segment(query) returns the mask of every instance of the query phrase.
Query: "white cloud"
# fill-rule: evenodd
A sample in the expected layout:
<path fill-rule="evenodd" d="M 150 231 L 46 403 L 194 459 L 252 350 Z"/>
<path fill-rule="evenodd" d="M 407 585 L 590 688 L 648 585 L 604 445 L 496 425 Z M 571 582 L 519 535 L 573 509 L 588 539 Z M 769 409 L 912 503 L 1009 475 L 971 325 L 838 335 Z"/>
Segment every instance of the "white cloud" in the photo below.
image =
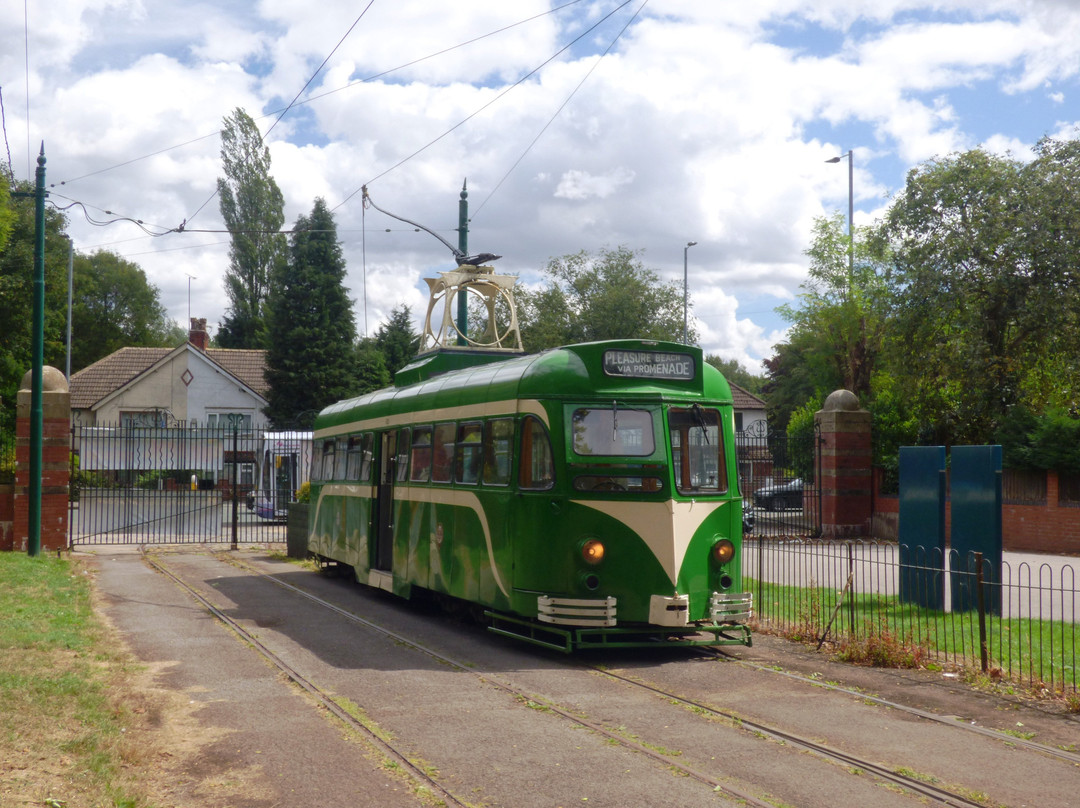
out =
<path fill-rule="evenodd" d="M 868 224 L 918 161 L 976 145 L 1022 158 L 1045 132 L 1075 138 L 1077 125 L 1061 113 L 1080 76 L 1080 6 L 1066 0 L 763 0 L 754 4 L 668 0 L 660 10 L 648 6 L 604 59 L 599 56 L 633 13 L 628 7 L 514 89 L 507 89 L 616 6 L 597 0 L 535 19 L 461 48 L 453 47 L 552 8 L 542 0 L 448 4 L 403 0 L 375 4 L 340 45 L 301 103 L 274 127 L 269 142 L 290 225 L 322 195 L 334 210 L 362 328 L 365 274 L 369 332 L 397 305 L 409 304 L 418 321 L 427 303 L 421 279 L 449 266 L 449 251 L 427 234 L 361 206 L 359 190 L 366 182 L 377 205 L 456 238 L 458 194 L 468 178 L 471 248 L 504 254 L 500 267 L 533 282 L 549 256 L 622 245 L 643 250 L 643 260 L 670 279 L 682 279 L 682 245 L 694 239 L 691 292 L 705 349 L 750 364 L 769 354 L 784 326 L 766 309 L 795 295 L 805 274 L 805 249 L 814 217 L 847 207 L 847 171 L 823 160 L 855 148 L 856 222 Z M 220 281 L 228 262 L 227 235 L 208 232 L 222 228 L 213 188 L 220 172 L 218 130 L 225 115 L 242 106 L 267 130 L 275 117 L 261 117 L 293 99 L 364 8 L 344 0 L 325 1 L 316 16 L 299 0 L 221 0 L 180 5 L 159 0 L 59 0 L 29 8 L 27 55 L 21 14 L 0 18 L 0 63 L 9 147 L 16 176 L 25 176 L 43 139 L 55 193 L 93 206 L 168 228 L 190 219 L 186 233 L 151 239 L 130 224 L 93 228 L 75 210 L 69 214 L 78 249 L 112 248 L 143 266 L 176 319 L 187 317 L 189 282 L 192 314 L 219 323 L 226 309 Z M 739 301 L 754 298 L 754 313 L 739 317 Z M 415 60 L 423 60 L 370 82 L 357 82 Z"/>

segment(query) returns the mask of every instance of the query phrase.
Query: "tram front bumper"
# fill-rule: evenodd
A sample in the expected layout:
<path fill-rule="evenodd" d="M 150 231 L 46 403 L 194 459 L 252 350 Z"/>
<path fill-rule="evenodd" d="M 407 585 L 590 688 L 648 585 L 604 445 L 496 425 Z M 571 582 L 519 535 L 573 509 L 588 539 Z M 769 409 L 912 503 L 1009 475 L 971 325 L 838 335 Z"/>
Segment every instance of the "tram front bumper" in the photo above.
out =
<path fill-rule="evenodd" d="M 689 596 L 677 594 L 673 596 L 652 595 L 650 600 L 649 619 L 649 624 L 667 627 L 683 627 L 689 624 Z"/>

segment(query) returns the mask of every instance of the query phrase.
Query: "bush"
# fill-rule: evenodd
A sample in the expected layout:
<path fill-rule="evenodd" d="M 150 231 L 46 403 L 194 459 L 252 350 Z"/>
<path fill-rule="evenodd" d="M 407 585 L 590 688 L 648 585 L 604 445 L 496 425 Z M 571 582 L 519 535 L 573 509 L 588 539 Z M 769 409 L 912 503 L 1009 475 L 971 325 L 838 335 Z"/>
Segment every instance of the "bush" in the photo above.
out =
<path fill-rule="evenodd" d="M 304 482 L 297 491 L 296 502 L 301 503 L 310 503 L 310 482 Z"/>
<path fill-rule="evenodd" d="M 1017 408 L 1010 420 L 996 431 L 995 438 L 1003 447 L 1003 462 L 1006 467 L 1019 469 L 1048 470 L 1074 474 L 1080 473 L 1080 420 L 1061 410 L 1050 410 L 1040 415 L 1035 415 L 1021 408 Z"/>

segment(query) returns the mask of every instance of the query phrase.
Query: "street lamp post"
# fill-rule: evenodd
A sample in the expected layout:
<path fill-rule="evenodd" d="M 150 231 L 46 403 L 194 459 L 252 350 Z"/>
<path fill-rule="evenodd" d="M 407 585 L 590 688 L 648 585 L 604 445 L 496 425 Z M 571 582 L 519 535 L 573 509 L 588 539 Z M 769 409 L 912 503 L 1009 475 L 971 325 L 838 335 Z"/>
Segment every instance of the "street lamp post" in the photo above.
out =
<path fill-rule="evenodd" d="M 838 163 L 846 157 L 849 163 L 849 193 L 848 216 L 849 254 L 849 273 L 853 273 L 854 248 L 853 225 L 853 151 L 849 150 L 846 154 L 829 159 L 825 162 L 832 163 Z"/>
<path fill-rule="evenodd" d="M 688 252 L 689 248 L 696 245 L 697 241 L 689 241 L 684 248 L 684 318 L 683 343 L 688 345 Z"/>

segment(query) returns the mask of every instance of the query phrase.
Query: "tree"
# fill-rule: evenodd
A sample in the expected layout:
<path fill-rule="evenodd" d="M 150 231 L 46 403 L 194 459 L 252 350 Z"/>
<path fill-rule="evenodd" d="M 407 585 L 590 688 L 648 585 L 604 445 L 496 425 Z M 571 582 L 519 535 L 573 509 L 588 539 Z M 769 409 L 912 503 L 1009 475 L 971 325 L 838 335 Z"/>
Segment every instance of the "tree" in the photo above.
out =
<path fill-rule="evenodd" d="M 777 430 L 786 429 L 793 414 L 809 406 L 814 410 L 836 389 L 849 389 L 858 396 L 863 406 L 871 406 L 874 396 L 872 380 L 879 365 L 887 330 L 888 315 L 885 270 L 879 255 L 873 253 L 860 232 L 856 231 L 853 257 L 849 250 L 849 238 L 844 232 L 844 218 L 841 214 L 815 219 L 812 242 L 804 253 L 809 258 L 807 279 L 802 285 L 797 304 L 780 306 L 777 311 L 792 324 L 787 341 L 774 346 L 775 355 L 764 362 L 768 379 L 763 388 L 768 407 L 770 425 Z"/>
<path fill-rule="evenodd" d="M 158 288 L 148 282 L 144 271 L 136 265 L 110 252 L 101 251 L 88 255 L 76 254 L 73 263 L 72 353 L 72 371 L 76 371 L 125 346 L 176 346 L 183 341 L 185 332 L 175 321 L 171 320 L 160 301 Z"/>
<path fill-rule="evenodd" d="M 14 189 L 24 196 L 8 198 L 0 213 L 0 230 L 7 237 L 0 247 L 0 395 L 13 424 L 16 395 L 22 378 L 31 366 L 34 246 L 35 242 L 35 209 L 33 184 L 25 181 L 17 184 Z M 66 218 L 54 208 L 47 206 L 45 210 L 45 279 L 44 360 L 46 364 L 61 368 L 65 366 L 66 342 L 68 240 L 65 232 Z M 10 171 L 2 178 L 11 181 Z"/>
<path fill-rule="evenodd" d="M 357 347 L 357 395 L 382 388 L 388 386 L 392 380 L 387 368 L 383 353 L 376 344 L 374 338 L 366 337 L 361 339 Z"/>
<path fill-rule="evenodd" d="M 217 343 L 225 348 L 261 348 L 267 345 L 265 311 L 269 280 L 277 267 L 286 260 L 288 242 L 280 231 L 284 222 L 284 202 L 282 194 L 270 173 L 270 155 L 253 120 L 239 107 L 223 123 L 221 156 L 225 177 L 217 179 L 221 213 L 231 235 L 230 264 L 224 277 L 229 306 L 217 335 Z"/>
<path fill-rule="evenodd" d="M 536 291 L 522 290 L 518 292 L 518 313 L 523 342 L 526 350 L 535 351 L 577 342 L 629 338 L 682 341 L 683 321 L 683 292 L 681 284 L 661 281 L 657 272 L 644 266 L 637 252 L 625 247 L 603 249 L 595 256 L 585 251 L 551 259 L 545 269 L 547 284 Z M 691 330 L 689 339 L 692 343 L 698 336 Z"/>
<path fill-rule="evenodd" d="M 726 360 L 715 354 L 705 356 L 705 361 L 720 371 L 729 382 L 733 382 L 747 391 L 755 395 L 760 394 L 767 377 L 763 375 L 754 375 L 735 359 Z"/>
<path fill-rule="evenodd" d="M 1073 268 L 1080 249 L 1080 167 L 1080 145 L 1047 140 L 1040 143 L 1035 160 L 1027 164 L 977 149 L 927 163 L 909 172 L 905 189 L 887 212 L 878 238 L 891 249 L 890 283 L 893 305 L 893 325 L 898 338 L 893 365 L 908 382 L 916 416 L 933 425 L 933 433 L 944 442 L 985 442 L 1026 397 L 1041 398 L 1038 407 L 1048 403 L 1048 387 L 1057 384 L 1076 393 L 1080 388 L 1076 377 L 1078 282 Z M 1051 379 L 1063 371 L 1066 378 Z"/>
<path fill-rule="evenodd" d="M 815 220 L 811 245 L 804 253 L 809 259 L 808 276 L 802 287 L 798 306 L 780 306 L 777 311 L 793 324 L 793 332 L 803 337 L 803 347 L 807 357 L 816 367 L 815 376 L 827 385 L 838 382 L 838 386 L 850 390 L 865 402 L 871 397 L 871 380 L 882 346 L 886 322 L 884 271 L 856 231 L 854 261 L 850 257 L 848 237 L 843 234 L 843 216 L 837 214 L 830 218 L 821 217 Z"/>
<path fill-rule="evenodd" d="M 402 305 L 393 309 L 388 322 L 379 326 L 374 337 L 374 344 L 382 354 L 386 371 L 391 378 L 415 356 L 418 348 L 419 336 L 413 328 L 410 306 Z"/>
<path fill-rule="evenodd" d="M 334 220 L 324 200 L 319 198 L 309 216 L 298 218 L 291 238 L 288 261 L 275 272 L 267 306 L 270 342 L 267 354 L 268 405 L 264 410 L 275 426 L 310 427 L 317 412 L 330 403 L 358 393 L 355 318 L 344 285 L 346 267 Z"/>

